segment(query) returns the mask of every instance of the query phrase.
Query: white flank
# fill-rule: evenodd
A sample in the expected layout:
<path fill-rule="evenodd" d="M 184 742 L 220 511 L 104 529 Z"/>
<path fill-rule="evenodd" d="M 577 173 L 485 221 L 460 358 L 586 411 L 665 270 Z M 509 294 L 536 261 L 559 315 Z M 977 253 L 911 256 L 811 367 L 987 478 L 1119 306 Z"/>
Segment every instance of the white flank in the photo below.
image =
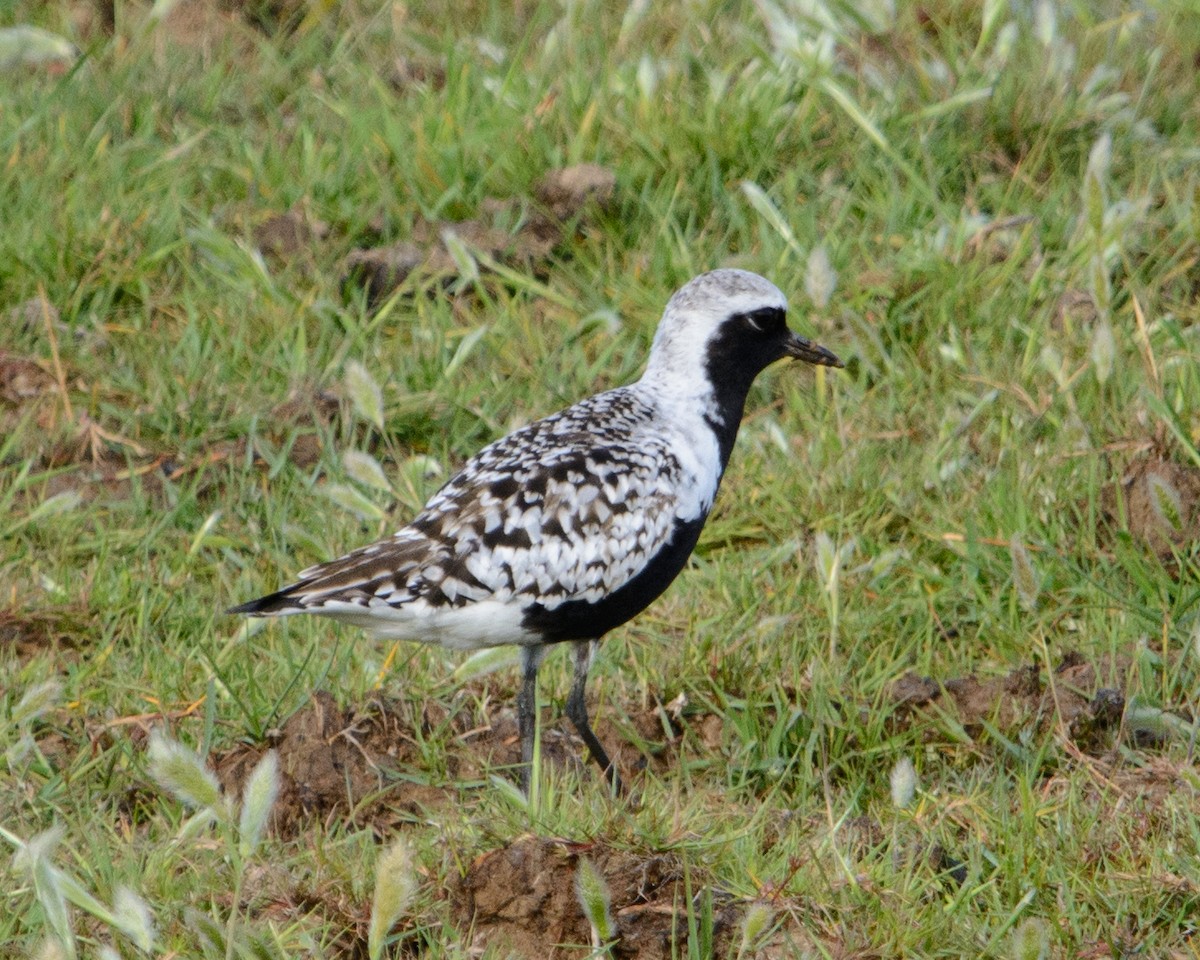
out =
<path fill-rule="evenodd" d="M 419 600 L 397 607 L 379 604 L 368 607 L 337 601 L 328 601 L 322 606 L 308 611 L 365 629 L 378 638 L 406 640 L 434 644 L 450 649 L 463 651 L 509 644 L 526 645 L 540 642 L 540 636 L 521 627 L 522 611 L 517 604 L 485 600 L 458 607 L 432 607 L 423 601 Z"/>

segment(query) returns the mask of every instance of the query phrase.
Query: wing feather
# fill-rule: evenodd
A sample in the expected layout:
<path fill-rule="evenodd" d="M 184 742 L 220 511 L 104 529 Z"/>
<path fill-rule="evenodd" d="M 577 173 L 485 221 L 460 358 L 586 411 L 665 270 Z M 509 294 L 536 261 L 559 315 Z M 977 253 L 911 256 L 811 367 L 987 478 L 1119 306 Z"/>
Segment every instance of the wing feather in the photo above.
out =
<path fill-rule="evenodd" d="M 677 491 L 682 467 L 663 440 L 644 429 L 655 413 L 644 401 L 620 387 L 519 430 L 484 448 L 438 491 L 412 523 L 386 539 L 302 571 L 295 583 L 238 611 L 263 614 L 318 609 L 327 603 L 398 607 L 420 600 L 433 607 L 460 607 L 479 601 L 535 602 L 548 611 L 567 601 L 596 602 L 634 578 L 670 541 L 680 507 Z"/>

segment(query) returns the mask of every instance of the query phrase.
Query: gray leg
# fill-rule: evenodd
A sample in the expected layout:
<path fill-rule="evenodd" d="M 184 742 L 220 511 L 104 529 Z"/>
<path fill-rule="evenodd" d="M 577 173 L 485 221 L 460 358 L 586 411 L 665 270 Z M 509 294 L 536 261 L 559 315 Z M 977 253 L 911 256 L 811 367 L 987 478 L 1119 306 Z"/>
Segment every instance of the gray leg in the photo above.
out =
<path fill-rule="evenodd" d="M 538 666 L 541 662 L 541 647 L 521 647 L 521 690 L 517 695 L 517 730 L 521 735 L 521 790 L 528 795 L 529 789 L 530 771 L 533 767 L 533 741 L 538 731 Z"/>
<path fill-rule="evenodd" d="M 615 792 L 621 792 L 621 784 L 615 767 L 590 727 L 585 700 L 585 687 L 592 654 L 596 646 L 596 641 L 578 641 L 573 643 L 574 665 L 573 681 L 566 705 L 566 714 L 583 740 L 591 756 L 609 781 Z"/>
<path fill-rule="evenodd" d="M 518 694 L 517 706 L 522 765 L 520 776 L 521 789 L 528 795 L 529 790 L 535 740 L 537 717 L 537 672 L 544 652 L 540 646 L 527 646 L 522 648 L 522 685 Z"/>

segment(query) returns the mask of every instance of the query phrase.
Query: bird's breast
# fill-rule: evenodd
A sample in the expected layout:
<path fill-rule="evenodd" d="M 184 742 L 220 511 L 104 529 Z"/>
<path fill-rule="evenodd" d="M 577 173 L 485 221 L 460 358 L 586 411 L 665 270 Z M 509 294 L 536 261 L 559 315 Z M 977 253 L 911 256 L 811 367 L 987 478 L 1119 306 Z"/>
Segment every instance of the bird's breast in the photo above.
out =
<path fill-rule="evenodd" d="M 679 465 L 679 477 L 675 491 L 678 504 L 676 514 L 682 521 L 706 515 L 714 501 L 723 471 L 721 452 L 717 437 L 701 415 L 677 419 L 673 425 L 670 449 Z"/>

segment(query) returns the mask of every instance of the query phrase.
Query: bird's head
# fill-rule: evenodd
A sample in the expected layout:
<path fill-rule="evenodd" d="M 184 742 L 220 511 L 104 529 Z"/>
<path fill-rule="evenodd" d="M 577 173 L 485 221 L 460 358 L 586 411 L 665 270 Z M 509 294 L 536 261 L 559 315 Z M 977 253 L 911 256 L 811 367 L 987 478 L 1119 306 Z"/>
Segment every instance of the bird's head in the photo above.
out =
<path fill-rule="evenodd" d="M 754 273 L 736 269 L 720 269 L 697 276 L 670 298 L 655 335 L 647 368 L 647 377 L 672 381 L 679 385 L 709 383 L 719 390 L 724 385 L 744 393 L 758 373 L 775 361 L 789 357 L 818 365 L 843 367 L 842 361 L 830 351 L 789 329 L 786 322 L 787 301 L 782 292 L 771 282 Z"/>

